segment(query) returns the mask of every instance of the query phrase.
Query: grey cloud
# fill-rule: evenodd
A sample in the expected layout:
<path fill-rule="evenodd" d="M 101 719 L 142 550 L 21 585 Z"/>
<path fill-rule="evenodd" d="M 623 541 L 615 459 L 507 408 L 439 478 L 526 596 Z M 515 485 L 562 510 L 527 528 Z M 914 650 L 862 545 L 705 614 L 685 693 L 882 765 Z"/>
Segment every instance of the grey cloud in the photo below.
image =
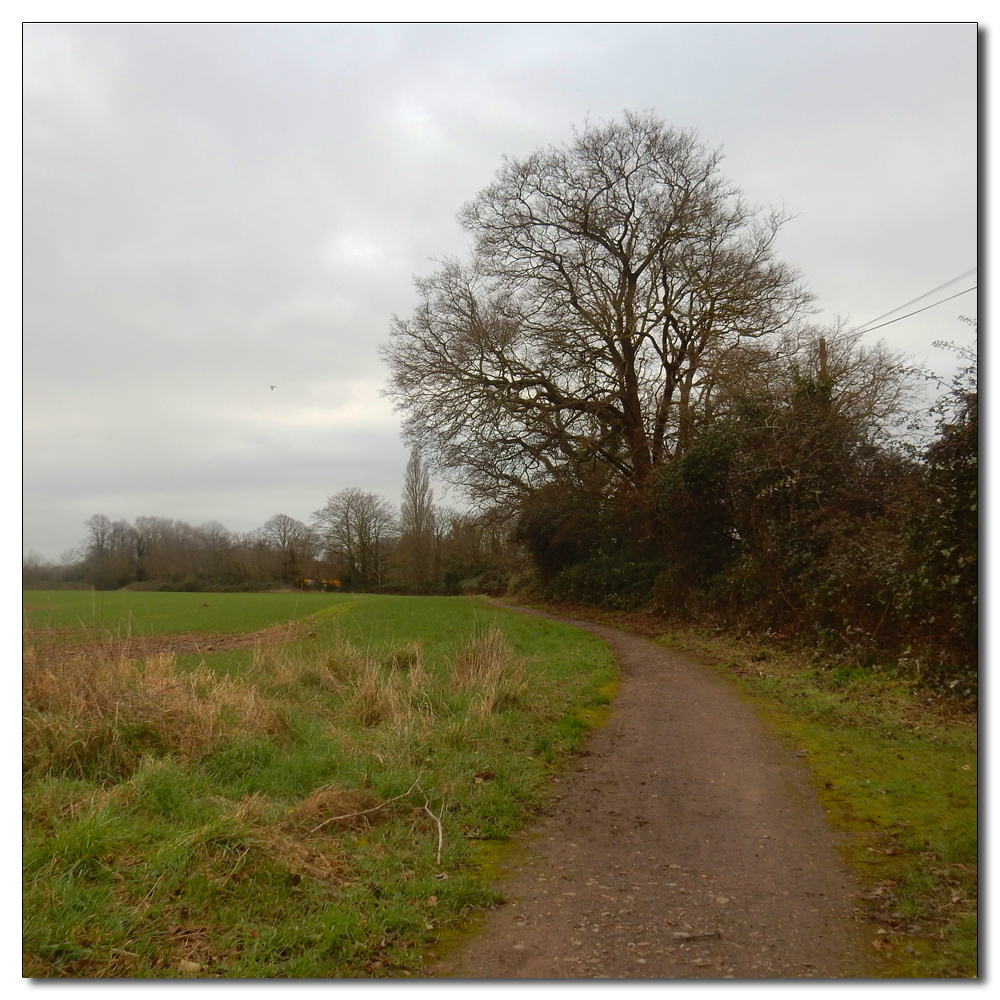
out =
<path fill-rule="evenodd" d="M 570 138 L 573 126 L 645 107 L 725 148 L 724 172 L 755 202 L 782 204 L 796 217 L 782 234 L 782 249 L 819 295 L 820 320 L 841 313 L 860 323 L 917 295 L 976 263 L 976 35 L 972 24 L 431 25 L 31 24 L 25 29 L 25 546 L 53 556 L 79 539 L 89 514 L 166 516 L 250 527 L 279 510 L 301 518 L 346 484 L 397 496 L 405 457 L 393 417 L 377 392 L 385 376 L 377 355 L 393 313 L 407 314 L 416 302 L 411 279 L 468 245 L 454 215 L 492 176 L 502 158 Z M 894 344 L 933 358 L 932 340 L 969 336 L 956 317 L 974 310 L 971 296 L 881 331 Z"/>

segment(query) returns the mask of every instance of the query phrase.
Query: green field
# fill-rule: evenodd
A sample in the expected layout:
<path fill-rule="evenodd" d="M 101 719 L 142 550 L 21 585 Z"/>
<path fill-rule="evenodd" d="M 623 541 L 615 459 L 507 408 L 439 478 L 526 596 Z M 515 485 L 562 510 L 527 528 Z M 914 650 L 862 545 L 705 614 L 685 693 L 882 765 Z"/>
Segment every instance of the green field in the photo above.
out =
<path fill-rule="evenodd" d="M 608 648 L 589 634 L 551 622 L 501 611 L 473 599 L 349 595 L 36 592 L 26 594 L 24 801 L 24 975 L 34 977 L 207 977 L 244 978 L 404 976 L 418 972 L 425 946 L 496 899 L 483 865 L 544 801 L 549 776 L 602 716 L 616 677 Z M 291 641 L 179 656 L 154 646 L 189 634 L 237 636 L 292 622 L 302 623 Z M 134 659 L 107 640 L 144 636 L 143 655 Z"/>
<path fill-rule="evenodd" d="M 237 635 L 316 616 L 322 616 L 338 606 L 363 599 L 356 595 L 309 593 L 192 593 L 104 591 L 31 591 L 25 593 L 24 622 L 29 629 L 72 633 L 77 639 L 82 636 L 171 635 L 185 633 L 224 633 Z"/>
<path fill-rule="evenodd" d="M 504 612 L 475 599 L 357 595 L 112 593 L 26 592 L 24 795 L 24 975 L 35 977 L 366 977 L 419 975 L 424 948 L 496 899 L 488 875 L 498 850 L 544 804 L 549 777 L 604 715 L 616 678 L 608 648 L 588 634 L 545 620 Z M 892 677 L 813 665 L 774 646 L 680 628 L 657 639 L 710 661 L 739 684 L 776 729 L 805 753 L 832 824 L 845 832 L 844 853 L 866 887 L 858 908 L 867 914 L 886 976 L 929 978 L 977 975 L 977 747 L 975 717 Z M 187 635 L 247 637 L 242 648 L 198 653 L 156 652 L 156 636 L 170 644 Z M 260 644 L 260 630 L 292 623 L 288 640 Z"/>

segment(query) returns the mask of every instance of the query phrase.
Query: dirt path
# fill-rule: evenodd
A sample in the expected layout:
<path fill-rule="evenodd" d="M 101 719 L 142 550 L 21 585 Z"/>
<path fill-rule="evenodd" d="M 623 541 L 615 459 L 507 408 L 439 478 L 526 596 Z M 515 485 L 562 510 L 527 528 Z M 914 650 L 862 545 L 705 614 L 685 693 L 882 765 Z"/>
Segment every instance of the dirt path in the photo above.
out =
<path fill-rule="evenodd" d="M 620 662 L 624 682 L 609 725 L 595 734 L 575 768 L 561 779 L 562 791 L 555 809 L 526 839 L 501 886 L 509 902 L 489 914 L 482 932 L 456 952 L 440 956 L 430 975 L 473 978 L 783 978 L 865 976 L 863 950 L 851 918 L 855 885 L 833 848 L 835 841 L 796 754 L 780 744 L 725 680 L 707 668 L 632 634 L 600 625 L 558 618 L 607 640 Z"/>

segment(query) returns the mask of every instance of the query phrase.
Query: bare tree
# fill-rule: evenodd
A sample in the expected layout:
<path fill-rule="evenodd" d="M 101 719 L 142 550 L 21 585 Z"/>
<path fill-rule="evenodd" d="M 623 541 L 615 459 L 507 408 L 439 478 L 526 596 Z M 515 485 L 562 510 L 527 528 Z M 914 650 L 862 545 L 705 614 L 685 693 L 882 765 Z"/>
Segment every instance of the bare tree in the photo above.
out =
<path fill-rule="evenodd" d="M 273 560 L 269 544 L 261 538 L 259 530 L 232 534 L 232 547 L 229 555 L 231 570 L 234 576 L 243 582 L 268 579 L 272 571 Z"/>
<path fill-rule="evenodd" d="M 382 349 L 391 371 L 388 393 L 406 415 L 405 434 L 484 505 L 524 492 L 562 468 L 586 469 L 605 464 L 623 483 L 642 486 L 653 469 L 682 452 L 691 437 L 698 414 L 710 402 L 719 371 L 744 357 L 736 348 L 786 329 L 802 315 L 809 299 L 795 271 L 775 258 L 774 239 L 785 217 L 752 209 L 718 175 L 719 154 L 705 148 L 691 132 L 673 130 L 651 115 L 626 114 L 623 121 L 585 128 L 568 147 L 542 149 L 523 159 L 506 159 L 493 182 L 462 210 L 460 221 L 475 238 L 472 264 L 447 261 L 437 273 L 416 282 L 422 301 L 410 319 L 394 319 L 391 341 Z"/>
<path fill-rule="evenodd" d="M 112 530 L 112 523 L 106 515 L 97 514 L 85 521 L 88 531 L 85 543 L 87 556 L 95 569 L 99 570 L 103 569 L 110 553 Z"/>
<path fill-rule="evenodd" d="M 290 582 L 301 576 L 306 560 L 312 556 L 315 543 L 315 537 L 311 529 L 302 522 L 287 515 L 279 513 L 271 517 L 258 531 L 258 536 L 275 551 L 280 561 L 280 575 L 285 582 Z"/>
<path fill-rule="evenodd" d="M 434 494 L 430 484 L 430 477 L 419 446 L 415 446 L 412 450 L 405 470 L 400 517 L 400 551 L 404 573 L 411 581 L 421 586 L 426 586 L 430 579 L 435 522 Z"/>
<path fill-rule="evenodd" d="M 86 521 L 88 532 L 86 543 L 88 574 L 98 587 L 121 586 L 134 579 L 136 567 L 136 554 L 137 532 L 126 520 L 122 519 L 113 522 L 104 515 L 94 515 Z"/>
<path fill-rule="evenodd" d="M 313 523 L 329 554 L 339 560 L 355 581 L 363 585 L 381 584 L 387 552 L 386 541 L 397 524 L 392 506 L 384 497 L 349 487 L 330 497 L 324 507 L 313 514 Z"/>
<path fill-rule="evenodd" d="M 81 546 L 73 546 L 60 553 L 58 560 L 58 566 L 65 572 L 80 563 L 85 556 L 85 549 Z"/>
<path fill-rule="evenodd" d="M 186 563 L 184 548 L 179 538 L 185 528 L 191 530 L 189 526 L 168 519 L 152 516 L 140 516 L 135 519 L 133 530 L 136 570 L 136 579 L 140 581 L 153 578 L 188 575 L 189 567 Z"/>

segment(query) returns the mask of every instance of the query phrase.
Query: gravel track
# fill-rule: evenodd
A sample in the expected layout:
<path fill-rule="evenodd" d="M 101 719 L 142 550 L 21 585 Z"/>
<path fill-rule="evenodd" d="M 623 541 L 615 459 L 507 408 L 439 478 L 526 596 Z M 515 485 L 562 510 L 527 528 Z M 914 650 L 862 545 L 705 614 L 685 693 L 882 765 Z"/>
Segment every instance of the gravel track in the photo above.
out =
<path fill-rule="evenodd" d="M 835 851 L 835 842 L 797 752 L 780 743 L 726 680 L 715 671 L 631 633 L 595 624 L 509 607 L 571 624 L 605 639 L 618 658 L 623 682 L 609 725 L 595 733 L 573 768 L 560 779 L 556 804 L 508 860 L 500 887 L 509 902 L 489 913 L 480 932 L 450 953 L 439 953 L 429 975 L 468 978 L 822 978 L 866 976 L 864 950 L 851 910 L 858 888 Z"/>

